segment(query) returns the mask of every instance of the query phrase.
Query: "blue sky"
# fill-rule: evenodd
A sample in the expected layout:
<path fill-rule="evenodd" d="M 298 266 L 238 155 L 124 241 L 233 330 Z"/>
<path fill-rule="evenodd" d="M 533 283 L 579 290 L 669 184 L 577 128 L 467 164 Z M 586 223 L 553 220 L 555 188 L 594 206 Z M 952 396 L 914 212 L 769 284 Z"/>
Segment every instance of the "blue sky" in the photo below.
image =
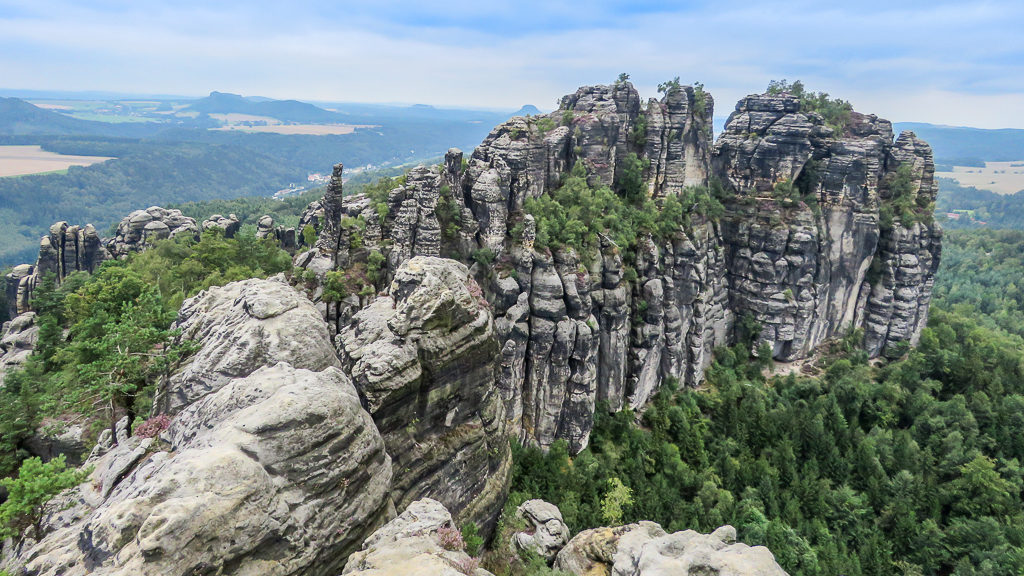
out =
<path fill-rule="evenodd" d="M 0 1 L 0 88 L 204 95 L 212 90 L 306 100 L 421 103 L 440 105 L 515 108 L 528 102 L 550 110 L 558 97 L 584 84 L 612 82 L 619 72 L 628 72 L 643 96 L 655 96 L 657 83 L 678 75 L 684 83 L 702 81 L 716 98 L 717 115 L 726 116 L 740 96 L 761 91 L 772 78 L 802 79 L 808 87 L 852 100 L 856 108 L 892 119 L 985 127 L 1024 127 L 1024 2 L 862 1 L 837 4 L 826 2 L 711 2 L 603 1 L 566 3 L 528 0 L 516 3 L 454 0 L 434 3 L 385 0 L 364 3 L 299 0 L 291 2 L 149 2 L 142 0 Z"/>

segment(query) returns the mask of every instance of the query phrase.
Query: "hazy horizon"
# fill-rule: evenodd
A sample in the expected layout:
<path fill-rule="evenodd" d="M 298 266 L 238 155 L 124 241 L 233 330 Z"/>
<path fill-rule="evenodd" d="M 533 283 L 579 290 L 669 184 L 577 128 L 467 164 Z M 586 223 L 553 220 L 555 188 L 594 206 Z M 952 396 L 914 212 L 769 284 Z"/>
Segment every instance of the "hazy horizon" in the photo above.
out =
<path fill-rule="evenodd" d="M 627 72 L 644 97 L 657 96 L 656 84 L 678 75 L 683 83 L 703 82 L 716 99 L 716 116 L 726 116 L 740 97 L 763 90 L 770 79 L 802 79 L 807 86 L 851 101 L 856 109 L 897 121 L 994 128 L 1024 128 L 1024 41 L 1018 33 L 1024 23 L 1024 5 L 1008 2 L 872 2 L 840 8 L 811 2 L 742 4 L 737 2 L 695 3 L 682 8 L 666 2 L 595 2 L 584 7 L 553 2 L 445 4 L 445 9 L 402 1 L 336 5 L 318 1 L 295 2 L 286 7 L 256 2 L 227 2 L 212 8 L 203 2 L 45 1 L 29 4 L 0 0 L 0 81 L 5 89 L 206 96 L 211 90 L 302 101 L 429 105 L 456 108 L 516 109 L 527 103 L 550 110 L 558 98 L 584 84 L 611 83 L 620 72 Z"/>

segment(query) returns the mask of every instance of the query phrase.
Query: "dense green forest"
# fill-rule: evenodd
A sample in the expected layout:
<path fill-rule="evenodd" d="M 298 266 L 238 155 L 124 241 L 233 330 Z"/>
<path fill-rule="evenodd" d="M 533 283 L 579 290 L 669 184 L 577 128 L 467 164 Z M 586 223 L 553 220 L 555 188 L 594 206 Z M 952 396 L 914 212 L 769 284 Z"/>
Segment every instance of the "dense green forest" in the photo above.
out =
<path fill-rule="evenodd" d="M 990 191 L 960 185 L 957 181 L 946 178 L 939 178 L 940 189 L 936 202 L 936 213 L 942 219 L 942 225 L 948 229 L 979 228 L 995 228 L 1024 229 L 1024 191 L 1011 195 L 1002 195 Z M 958 219 L 950 219 L 944 215 L 955 211 L 964 211 Z"/>
<path fill-rule="evenodd" d="M 166 240 L 124 261 L 106 261 L 95 274 L 74 273 L 57 288 L 51 277 L 42 281 L 33 300 L 40 332 L 36 351 L 21 370 L 7 374 L 0 395 L 0 477 L 15 473 L 27 455 L 22 444 L 44 420 L 51 423 L 76 422 L 88 426 L 94 435 L 126 414 L 140 424 L 148 417 L 155 380 L 191 351 L 189 343 L 176 343 L 170 326 L 183 300 L 207 287 L 253 277 L 263 277 L 291 269 L 291 257 L 270 240 L 260 240 L 248 234 L 225 240 L 217 230 L 205 232 L 200 242 L 189 239 Z"/>
<path fill-rule="evenodd" d="M 782 566 L 793 575 L 1018 575 L 1024 572 L 1024 371 L 1020 279 L 1024 277 L 1024 233 L 980 231 L 948 234 L 930 322 L 918 347 L 894 362 L 871 362 L 855 344 L 858 335 L 833 345 L 815 365 L 816 374 L 765 376 L 766 361 L 751 358 L 745 343 L 718 351 L 703 390 L 675 390 L 666 385 L 643 414 L 600 412 L 589 448 L 574 458 L 559 444 L 548 453 L 516 445 L 512 501 L 540 497 L 559 505 L 573 531 L 620 521 L 656 520 L 672 531 L 693 527 L 706 531 L 731 522 L 744 542 L 769 546 Z M 609 494 L 618 494 L 622 505 L 618 519 L 607 505 Z"/>

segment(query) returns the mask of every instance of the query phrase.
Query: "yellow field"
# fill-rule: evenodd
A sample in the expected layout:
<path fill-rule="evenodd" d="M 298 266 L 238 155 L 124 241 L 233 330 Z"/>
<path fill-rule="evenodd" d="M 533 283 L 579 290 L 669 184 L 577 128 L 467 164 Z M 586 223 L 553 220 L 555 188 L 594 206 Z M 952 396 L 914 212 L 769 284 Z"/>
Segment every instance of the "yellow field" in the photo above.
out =
<path fill-rule="evenodd" d="M 962 185 L 988 190 L 1000 194 L 1014 194 L 1024 189 L 1024 161 L 1015 161 L 1011 162 L 986 162 L 985 168 L 973 167 L 953 166 L 953 172 L 936 172 L 936 176 L 950 178 L 956 180 Z"/>
<path fill-rule="evenodd" d="M 60 171 L 65 170 L 71 166 L 87 166 L 113 159 L 106 157 L 62 155 L 42 150 L 40 146 L 0 146 L 0 177 L 18 176 Z"/>

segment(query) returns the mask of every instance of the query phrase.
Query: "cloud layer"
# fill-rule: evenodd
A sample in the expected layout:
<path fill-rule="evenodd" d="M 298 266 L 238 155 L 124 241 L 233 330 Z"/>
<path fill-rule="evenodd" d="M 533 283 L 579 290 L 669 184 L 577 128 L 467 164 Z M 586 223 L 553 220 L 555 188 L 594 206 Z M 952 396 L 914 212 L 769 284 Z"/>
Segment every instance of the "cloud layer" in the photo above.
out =
<path fill-rule="evenodd" d="M 553 1 L 429 3 L 387 0 L 366 3 L 313 1 L 278 2 L 153 2 L 120 0 L 11 2 L 0 0 L 0 88 L 61 90 L 101 90 L 202 95 L 212 90 L 326 101 L 369 101 L 514 108 L 529 102 L 550 109 L 558 97 L 582 84 L 610 82 L 624 70 L 645 95 L 654 96 L 657 83 L 677 75 L 685 82 L 702 81 L 716 97 L 719 115 L 726 115 L 739 96 L 762 90 L 771 78 L 802 79 L 808 86 L 850 99 L 857 108 L 898 120 L 994 127 L 1024 127 L 1024 2 L 867 1 L 837 6 L 824 2 L 704 2 L 606 1 L 563 3 Z"/>

